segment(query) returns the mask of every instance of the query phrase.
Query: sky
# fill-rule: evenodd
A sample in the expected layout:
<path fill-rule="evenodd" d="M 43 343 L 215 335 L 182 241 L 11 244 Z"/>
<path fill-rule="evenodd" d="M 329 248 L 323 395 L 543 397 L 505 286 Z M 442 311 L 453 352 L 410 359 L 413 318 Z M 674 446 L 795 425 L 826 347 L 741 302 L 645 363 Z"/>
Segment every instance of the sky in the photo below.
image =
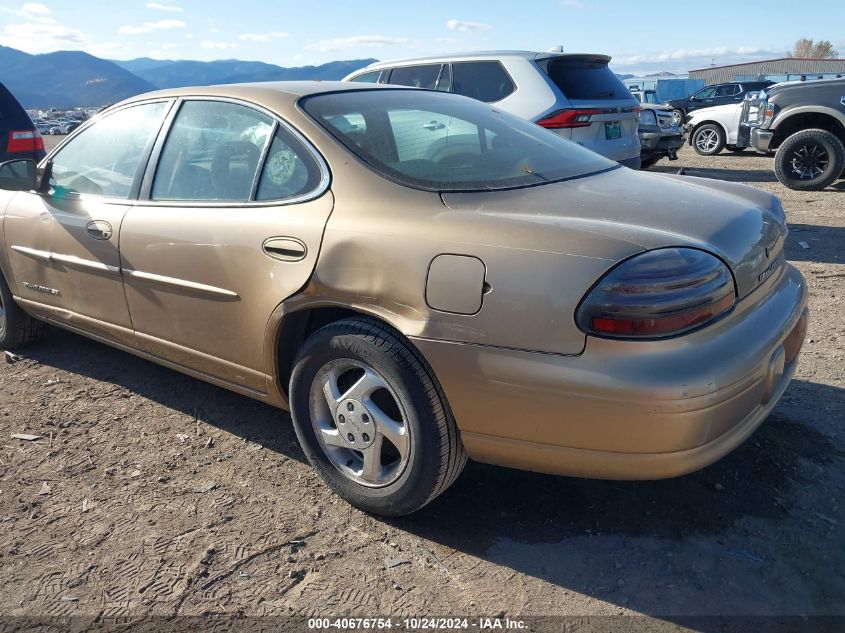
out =
<path fill-rule="evenodd" d="M 463 51 L 501 49 L 546 50 L 559 45 L 567 52 L 605 53 L 613 56 L 612 67 L 618 73 L 644 74 L 655 71 L 685 72 L 691 69 L 783 56 L 798 38 L 829 39 L 845 58 L 845 0 L 819 0 L 796 7 L 794 0 L 773 0 L 746 3 L 733 0 L 654 2 L 631 0 L 477 0 L 412 2 L 373 0 L 301 1 L 217 0 L 47 0 L 40 2 L 0 1 L 0 44 L 36 54 L 64 50 L 82 50 L 100 57 L 123 60 L 141 57 L 202 60 L 223 59 L 257 60 L 284 66 L 319 64 L 334 60 L 368 58 L 387 60 Z"/>

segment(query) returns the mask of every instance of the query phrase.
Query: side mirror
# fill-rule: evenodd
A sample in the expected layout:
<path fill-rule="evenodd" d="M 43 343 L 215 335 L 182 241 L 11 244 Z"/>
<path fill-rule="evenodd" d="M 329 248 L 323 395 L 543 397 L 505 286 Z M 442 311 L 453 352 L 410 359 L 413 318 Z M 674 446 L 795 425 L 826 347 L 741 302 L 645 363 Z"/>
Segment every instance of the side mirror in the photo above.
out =
<path fill-rule="evenodd" d="M 0 189 L 11 191 L 30 191 L 36 189 L 37 173 L 37 169 L 36 162 L 31 159 L 16 159 L 0 163 Z"/>
<path fill-rule="evenodd" d="M 52 159 L 45 162 L 42 166 L 37 168 L 34 186 L 34 190 L 39 193 L 45 193 L 49 188 L 49 182 L 52 177 L 52 170 L 53 164 Z"/>

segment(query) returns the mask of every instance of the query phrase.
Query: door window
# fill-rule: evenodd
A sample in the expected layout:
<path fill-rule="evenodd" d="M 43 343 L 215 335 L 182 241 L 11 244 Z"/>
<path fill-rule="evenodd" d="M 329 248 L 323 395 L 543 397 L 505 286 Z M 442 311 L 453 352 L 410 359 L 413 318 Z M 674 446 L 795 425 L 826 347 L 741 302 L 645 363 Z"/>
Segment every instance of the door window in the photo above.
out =
<path fill-rule="evenodd" d="M 739 93 L 740 87 L 734 84 L 735 85 L 727 85 L 719 86 L 716 90 L 715 97 L 729 97 Z"/>
<path fill-rule="evenodd" d="M 499 101 L 514 92 L 515 86 L 507 73 L 498 61 L 481 61 L 477 62 L 457 62 L 452 64 L 452 92 L 482 101 L 488 103 Z"/>
<path fill-rule="evenodd" d="M 182 200 L 246 202 L 250 199 L 259 161 L 274 124 L 270 117 L 251 108 L 233 103 L 195 100 L 183 103 L 169 132 L 159 159 L 152 188 L 152 199 L 164 201 Z"/>
<path fill-rule="evenodd" d="M 107 115 L 72 139 L 53 157 L 50 184 L 53 195 L 82 194 L 120 198 L 128 198 L 143 154 L 160 127 L 168 102 L 157 102 L 128 107 Z"/>
<path fill-rule="evenodd" d="M 701 90 L 693 96 L 693 100 L 699 101 L 706 99 L 713 98 L 715 93 L 715 87 L 710 87 Z"/>
<path fill-rule="evenodd" d="M 434 89 L 440 72 L 441 64 L 431 64 L 429 65 L 414 66 L 394 68 L 390 75 L 389 83 L 399 85 L 430 89 Z"/>

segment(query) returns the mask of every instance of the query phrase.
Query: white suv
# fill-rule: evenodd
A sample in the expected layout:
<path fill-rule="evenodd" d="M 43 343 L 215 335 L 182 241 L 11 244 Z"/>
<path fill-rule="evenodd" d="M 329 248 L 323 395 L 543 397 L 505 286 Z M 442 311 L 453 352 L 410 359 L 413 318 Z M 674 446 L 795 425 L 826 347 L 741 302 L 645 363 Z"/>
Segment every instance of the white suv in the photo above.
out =
<path fill-rule="evenodd" d="M 480 100 L 532 121 L 600 154 L 635 169 L 640 167 L 640 144 L 637 131 L 639 104 L 608 66 L 610 56 L 591 54 L 542 53 L 523 51 L 499 51 L 374 63 L 347 76 L 344 81 L 398 84 L 459 94 Z"/>

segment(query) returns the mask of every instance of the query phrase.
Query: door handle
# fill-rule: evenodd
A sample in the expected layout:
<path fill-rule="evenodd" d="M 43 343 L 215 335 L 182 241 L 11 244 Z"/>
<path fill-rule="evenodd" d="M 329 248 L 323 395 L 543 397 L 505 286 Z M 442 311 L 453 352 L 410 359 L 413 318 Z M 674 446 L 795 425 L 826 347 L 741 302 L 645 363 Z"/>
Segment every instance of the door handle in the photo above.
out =
<path fill-rule="evenodd" d="M 281 237 L 267 239 L 263 245 L 263 249 L 266 254 L 276 259 L 293 262 L 300 261 L 306 257 L 307 253 L 307 247 L 301 240 L 291 237 Z"/>
<path fill-rule="evenodd" d="M 112 226 L 108 222 L 102 221 L 91 221 L 86 226 L 86 233 L 94 239 L 101 240 L 110 240 L 113 234 Z"/>

